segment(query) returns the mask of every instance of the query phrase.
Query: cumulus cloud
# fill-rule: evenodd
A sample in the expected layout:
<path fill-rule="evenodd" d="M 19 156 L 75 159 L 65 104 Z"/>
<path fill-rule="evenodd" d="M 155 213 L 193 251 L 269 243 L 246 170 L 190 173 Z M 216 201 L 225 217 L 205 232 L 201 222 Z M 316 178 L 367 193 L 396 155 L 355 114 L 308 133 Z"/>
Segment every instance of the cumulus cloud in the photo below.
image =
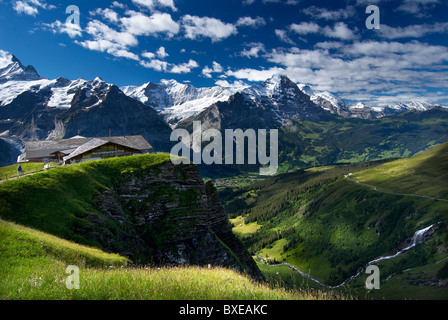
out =
<path fill-rule="evenodd" d="M 428 11 L 434 8 L 436 5 L 441 3 L 441 0 L 403 0 L 403 3 L 396 9 L 399 11 L 419 17 L 424 17 L 428 16 Z"/>
<path fill-rule="evenodd" d="M 118 22 L 119 18 L 118 13 L 113 10 L 109 8 L 104 9 L 98 8 L 95 10 L 90 12 L 90 15 L 98 15 L 102 17 L 104 19 L 108 20 L 112 22 Z"/>
<path fill-rule="evenodd" d="M 233 35 L 237 34 L 237 28 L 233 24 L 229 23 L 222 22 L 221 20 L 215 18 L 194 16 L 188 15 L 182 16 L 182 26 L 185 32 L 185 37 L 192 40 L 204 38 L 210 38 L 212 42 L 217 42 L 227 38 Z"/>
<path fill-rule="evenodd" d="M 242 56 L 249 58 L 258 58 L 260 54 L 266 51 L 265 48 L 264 44 L 259 42 L 255 42 L 257 43 L 251 43 L 247 44 L 248 48 L 249 49 L 245 49 L 239 54 Z"/>
<path fill-rule="evenodd" d="M 404 43 L 381 41 L 358 41 L 353 43 L 339 42 L 321 42 L 312 49 L 304 50 L 296 47 L 288 49 L 274 49 L 263 55 L 268 61 L 279 66 L 264 70 L 246 68 L 235 70 L 228 70 L 225 74 L 240 80 L 263 81 L 273 74 L 278 73 L 285 73 L 294 81 L 313 85 L 319 90 L 334 92 L 345 99 L 364 100 L 376 103 L 395 103 L 399 97 L 416 98 L 423 95 L 428 96 L 427 100 L 448 99 L 448 95 L 437 97 L 431 88 L 442 88 L 448 86 L 448 48 L 419 42 Z M 330 53 L 329 48 L 335 51 Z"/>
<path fill-rule="evenodd" d="M 146 68 L 151 69 L 152 69 L 159 72 L 166 71 L 167 71 L 168 67 L 168 63 L 165 61 L 160 60 L 156 59 L 152 59 L 154 60 L 146 61 L 140 61 L 140 65 L 141 65 Z"/>
<path fill-rule="evenodd" d="M 215 83 L 215 85 L 225 88 L 229 88 L 242 89 L 248 87 L 248 85 L 242 81 L 238 80 L 237 80 L 232 83 L 231 83 L 226 80 L 217 80 Z"/>
<path fill-rule="evenodd" d="M 349 6 L 346 8 L 344 8 L 336 10 L 332 10 L 325 8 L 319 8 L 315 6 L 311 6 L 303 10 L 304 13 L 312 17 L 317 19 L 332 20 L 341 20 L 350 18 L 356 15 L 356 11 L 354 7 L 353 6 Z"/>
<path fill-rule="evenodd" d="M 180 28 L 178 23 L 173 20 L 170 14 L 157 12 L 149 16 L 139 12 L 129 10 L 125 13 L 129 16 L 120 19 L 127 32 L 137 36 L 143 35 L 147 36 L 162 33 L 166 34 L 170 37 L 178 33 Z"/>
<path fill-rule="evenodd" d="M 354 33 L 354 31 L 349 28 L 348 27 L 344 22 L 339 22 L 335 24 L 333 28 L 326 26 L 322 31 L 324 35 L 328 37 L 335 38 L 343 40 L 353 40 L 359 37 Z"/>
<path fill-rule="evenodd" d="M 16 3 L 15 1 L 13 8 L 17 13 L 21 13 L 29 15 L 34 16 L 37 14 L 38 14 L 38 9 L 32 6 L 25 2 L 21 1 L 17 1 Z"/>
<path fill-rule="evenodd" d="M 35 16 L 39 13 L 38 8 L 47 9 L 52 9 L 57 8 L 53 5 L 49 5 L 44 2 L 45 1 L 39 0 L 24 0 L 22 1 L 12 1 L 13 7 L 13 8 L 16 12 L 20 14 L 24 14 L 28 15 Z"/>
<path fill-rule="evenodd" d="M 174 63 L 169 71 L 171 73 L 183 74 L 192 72 L 191 71 L 191 70 L 199 67 L 199 64 L 195 61 L 191 59 L 186 63 L 176 65 Z"/>
<path fill-rule="evenodd" d="M 173 11 L 177 11 L 177 9 L 174 4 L 174 1 L 172 0 L 132 0 L 133 3 L 150 9 L 153 10 L 154 8 L 161 7 L 168 7 L 172 9 Z"/>
<path fill-rule="evenodd" d="M 295 43 L 288 35 L 286 30 L 277 29 L 274 31 L 277 37 L 283 42 L 293 45 L 295 45 Z"/>
<path fill-rule="evenodd" d="M 169 56 L 164 47 L 162 46 L 154 53 L 145 51 L 141 53 L 142 57 L 149 60 L 139 60 L 140 65 L 146 68 L 161 72 L 180 74 L 190 73 L 194 69 L 199 67 L 199 64 L 195 61 L 191 59 L 185 63 L 176 64 L 165 61 L 163 59 Z"/>
<path fill-rule="evenodd" d="M 138 41 L 134 35 L 128 32 L 117 31 L 113 29 L 104 23 L 98 20 L 90 21 L 85 29 L 86 32 L 91 35 L 96 39 L 103 39 L 111 41 L 116 43 L 124 47 L 135 46 L 138 44 Z"/>
<path fill-rule="evenodd" d="M 141 53 L 141 56 L 147 59 L 153 59 L 157 56 L 154 53 L 145 51 Z"/>
<path fill-rule="evenodd" d="M 169 55 L 166 51 L 165 47 L 161 46 L 156 52 L 156 54 L 159 58 L 163 59 L 169 56 Z"/>
<path fill-rule="evenodd" d="M 223 72 L 223 68 L 218 62 L 214 61 L 213 60 L 212 67 L 213 68 L 211 68 L 207 66 L 203 68 L 202 73 L 206 78 L 212 78 L 212 73 L 219 73 Z"/>
<path fill-rule="evenodd" d="M 313 22 L 302 22 L 299 24 L 291 24 L 289 27 L 290 30 L 301 35 L 307 35 L 305 34 L 315 33 L 319 32 L 320 28 L 321 27 L 317 24 Z"/>
<path fill-rule="evenodd" d="M 237 20 L 236 25 L 237 27 L 241 26 L 245 26 L 249 27 L 256 28 L 266 25 L 266 21 L 262 17 L 258 17 L 254 18 L 246 16 L 247 17 L 241 17 Z"/>
<path fill-rule="evenodd" d="M 54 22 L 49 24 L 43 24 L 44 29 L 47 29 L 53 32 L 53 33 L 66 34 L 71 38 L 81 37 L 82 35 L 82 31 L 81 27 L 77 24 L 68 23 L 64 23 L 58 20 Z"/>
<path fill-rule="evenodd" d="M 77 41 L 75 42 L 87 49 L 102 52 L 106 52 L 116 57 L 122 57 L 138 61 L 139 56 L 129 51 L 129 47 L 133 47 L 137 45 L 138 41 L 135 36 L 127 32 L 117 31 L 100 21 L 95 20 L 90 21 L 84 31 L 91 36 L 92 40 Z"/>
<path fill-rule="evenodd" d="M 264 81 L 269 78 L 276 74 L 283 73 L 285 72 L 285 69 L 277 67 L 272 67 L 272 68 L 265 70 L 259 70 L 250 68 L 246 68 L 233 71 L 234 70 L 229 70 L 225 72 L 225 75 L 230 77 L 234 77 L 238 79 L 245 79 L 249 81 Z"/>
<path fill-rule="evenodd" d="M 175 64 L 170 63 L 157 59 L 153 59 L 149 61 L 142 60 L 140 63 L 143 67 L 154 70 L 160 72 L 165 72 L 170 73 L 181 74 L 190 73 L 194 68 L 198 68 L 199 66 L 197 62 L 190 59 L 187 63 Z"/>
<path fill-rule="evenodd" d="M 424 37 L 430 34 L 437 33 L 448 33 L 448 24 L 446 21 L 445 23 L 425 24 L 416 25 L 412 25 L 405 27 L 392 27 L 382 24 L 378 32 L 382 37 L 388 39 L 411 38 L 419 38 Z"/>
<path fill-rule="evenodd" d="M 127 6 L 123 4 L 118 2 L 119 1 L 113 1 L 111 5 L 112 8 L 116 8 L 125 9 L 126 7 Z"/>
<path fill-rule="evenodd" d="M 355 32 L 358 30 L 356 28 L 353 30 L 348 27 L 344 22 L 340 22 L 336 23 L 333 27 L 329 26 L 322 27 L 317 24 L 313 22 L 302 22 L 298 24 L 292 23 L 294 24 L 289 25 L 288 30 L 295 33 L 301 35 L 316 34 L 320 34 L 326 37 L 339 39 L 342 40 L 354 40 L 358 38 L 358 36 Z M 282 34 L 276 34 L 281 38 L 286 38 L 286 31 L 282 31 Z"/>

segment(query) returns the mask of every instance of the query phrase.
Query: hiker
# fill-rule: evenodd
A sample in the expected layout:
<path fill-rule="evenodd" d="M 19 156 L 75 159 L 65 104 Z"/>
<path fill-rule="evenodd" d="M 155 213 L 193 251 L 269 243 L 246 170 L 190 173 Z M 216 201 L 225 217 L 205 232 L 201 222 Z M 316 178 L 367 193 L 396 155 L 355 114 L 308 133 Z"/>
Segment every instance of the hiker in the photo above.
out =
<path fill-rule="evenodd" d="M 22 176 L 23 172 L 21 165 L 19 164 L 17 168 L 17 171 L 18 177 Z"/>

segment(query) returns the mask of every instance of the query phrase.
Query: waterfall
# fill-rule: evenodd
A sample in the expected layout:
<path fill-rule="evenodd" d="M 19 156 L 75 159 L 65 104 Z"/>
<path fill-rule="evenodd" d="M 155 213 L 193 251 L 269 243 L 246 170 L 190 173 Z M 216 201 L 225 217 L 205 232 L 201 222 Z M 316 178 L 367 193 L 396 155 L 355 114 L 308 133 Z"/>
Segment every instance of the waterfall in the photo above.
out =
<path fill-rule="evenodd" d="M 430 225 L 430 226 L 415 232 L 412 239 L 412 243 L 408 246 L 401 250 L 395 254 L 390 256 L 381 257 L 371 261 L 366 265 L 369 265 L 383 260 L 387 260 L 393 258 L 394 258 L 403 253 L 414 247 L 418 244 L 424 241 L 424 236 L 428 230 L 430 230 L 433 226 L 434 225 Z"/>
<path fill-rule="evenodd" d="M 367 263 L 366 267 L 377 262 L 394 258 L 403 253 L 414 247 L 418 244 L 424 241 L 424 237 L 427 231 L 429 231 L 434 225 L 434 224 L 423 229 L 416 231 L 414 234 L 410 245 L 399 251 L 395 255 L 380 257 L 371 261 Z M 307 274 L 301 271 L 294 266 L 288 263 L 279 263 L 271 266 L 285 265 L 300 273 L 302 276 L 307 278 L 319 284 L 323 287 L 326 287 L 332 289 L 337 288 L 342 286 L 346 283 L 351 281 L 360 276 L 362 272 L 365 268 L 360 268 L 356 274 L 350 277 L 344 281 L 340 284 L 335 286 L 328 286 L 322 283 L 318 280 Z M 260 255 L 259 257 L 261 262 L 264 262 L 264 260 Z"/>

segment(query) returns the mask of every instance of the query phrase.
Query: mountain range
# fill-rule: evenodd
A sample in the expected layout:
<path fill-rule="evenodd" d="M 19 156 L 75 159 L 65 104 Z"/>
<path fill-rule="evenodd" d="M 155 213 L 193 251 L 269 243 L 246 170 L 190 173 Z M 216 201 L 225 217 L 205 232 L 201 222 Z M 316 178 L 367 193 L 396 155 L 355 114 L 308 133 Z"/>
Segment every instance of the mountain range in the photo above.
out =
<path fill-rule="evenodd" d="M 0 161 L 4 164 L 9 164 L 20 152 L 19 148 L 25 140 L 69 138 L 76 135 L 93 136 L 142 134 L 157 151 L 169 151 L 171 145 L 169 138 L 172 129 L 179 127 L 189 128 L 193 120 L 202 120 L 204 128 L 213 127 L 218 129 L 231 128 L 267 128 L 292 128 L 297 121 L 312 121 L 317 122 L 330 119 L 347 119 L 358 118 L 370 120 L 411 111 L 427 111 L 435 108 L 446 110 L 442 105 L 431 105 L 419 102 L 401 103 L 386 107 L 368 107 L 362 103 L 349 107 L 344 100 L 328 92 L 320 92 L 307 85 L 295 83 L 283 75 L 275 75 L 260 84 L 229 87 L 216 86 L 205 88 L 196 88 L 189 84 L 183 84 L 173 80 L 164 80 L 157 84 L 149 82 L 140 86 L 126 86 L 120 87 L 104 81 L 98 77 L 92 80 L 79 79 L 71 80 L 65 78 L 49 79 L 40 76 L 33 66 L 24 66 L 13 54 L 0 50 L 0 137 L 3 142 L 0 146 Z"/>
<path fill-rule="evenodd" d="M 294 104 L 300 103 L 299 100 L 306 101 L 311 100 L 315 105 L 332 114 L 348 118 L 375 119 L 412 110 L 426 111 L 435 107 L 444 107 L 439 104 L 433 105 L 418 101 L 402 102 L 386 106 L 377 106 L 371 107 L 361 102 L 348 107 L 344 100 L 327 91 L 319 91 L 306 84 L 297 84 L 293 82 L 285 75 L 277 74 L 260 84 L 251 86 L 247 85 L 241 85 L 229 87 L 218 86 L 202 88 L 196 88 L 189 84 L 182 84 L 174 80 L 163 80 L 158 84 L 150 82 L 146 83 L 141 86 L 125 86 L 120 88 L 125 94 L 139 101 L 156 109 L 159 113 L 172 127 L 176 127 L 179 122 L 194 117 L 218 102 L 226 102 L 234 95 L 238 93 L 244 96 L 246 100 L 254 102 L 257 106 L 278 106 L 282 99 L 285 103 Z"/>

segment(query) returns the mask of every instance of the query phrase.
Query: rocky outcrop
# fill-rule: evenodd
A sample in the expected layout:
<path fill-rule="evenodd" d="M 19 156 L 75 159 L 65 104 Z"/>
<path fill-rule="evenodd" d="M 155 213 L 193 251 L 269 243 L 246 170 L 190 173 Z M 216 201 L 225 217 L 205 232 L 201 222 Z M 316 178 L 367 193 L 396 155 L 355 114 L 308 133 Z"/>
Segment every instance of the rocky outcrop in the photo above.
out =
<path fill-rule="evenodd" d="M 261 274 L 253 259 L 232 232 L 230 223 L 220 202 L 215 188 L 211 182 L 203 183 L 196 165 L 174 165 L 168 161 L 143 174 L 126 173 L 110 188 L 97 195 L 94 200 L 94 205 L 101 215 L 92 214 L 86 219 L 92 224 L 79 227 L 77 231 L 84 237 L 96 242 L 106 251 L 117 252 L 128 257 L 138 264 L 151 264 L 156 266 L 201 265 L 221 266 L 239 269 L 260 280 Z"/>

